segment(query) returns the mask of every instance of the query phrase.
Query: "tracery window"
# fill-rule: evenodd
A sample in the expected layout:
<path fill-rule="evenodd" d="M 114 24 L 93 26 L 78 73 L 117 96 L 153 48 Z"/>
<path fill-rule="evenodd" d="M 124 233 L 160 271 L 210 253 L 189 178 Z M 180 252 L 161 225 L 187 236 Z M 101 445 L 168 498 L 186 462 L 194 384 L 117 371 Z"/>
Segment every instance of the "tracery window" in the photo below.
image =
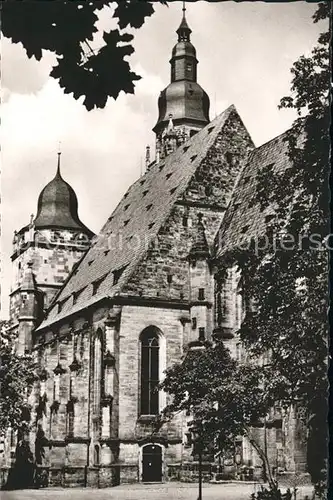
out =
<path fill-rule="evenodd" d="M 238 283 L 236 294 L 236 328 L 240 328 L 245 316 L 246 312 L 246 302 L 244 286 L 244 280 L 241 278 Z"/>
<path fill-rule="evenodd" d="M 157 332 L 152 328 L 148 328 L 141 336 L 141 406 L 140 411 L 141 415 L 156 415 L 159 411 L 159 394 L 158 390 L 159 378 L 159 337 Z"/>
<path fill-rule="evenodd" d="M 99 415 L 100 411 L 101 394 L 102 380 L 102 331 L 98 330 L 95 337 L 94 346 L 94 355 L 93 384 L 93 410 L 95 415 Z"/>

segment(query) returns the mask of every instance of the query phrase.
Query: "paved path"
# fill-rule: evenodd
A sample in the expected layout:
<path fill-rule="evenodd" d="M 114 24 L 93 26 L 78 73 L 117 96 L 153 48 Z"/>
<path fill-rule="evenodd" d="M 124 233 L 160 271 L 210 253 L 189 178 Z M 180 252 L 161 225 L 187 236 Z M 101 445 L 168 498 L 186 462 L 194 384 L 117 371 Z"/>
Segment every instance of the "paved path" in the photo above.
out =
<path fill-rule="evenodd" d="M 114 488 L 100 489 L 81 488 L 65 489 L 49 488 L 37 490 L 1 491 L 0 496 L 1 500 L 90 500 L 197 500 L 198 489 L 196 484 L 188 483 L 168 483 L 166 484 L 148 484 L 122 485 Z M 224 483 L 226 484 L 203 484 L 203 500 L 250 500 L 250 495 L 261 487 L 257 484 Z M 296 500 L 302 500 L 306 494 L 311 498 L 311 487 L 301 487 Z"/>

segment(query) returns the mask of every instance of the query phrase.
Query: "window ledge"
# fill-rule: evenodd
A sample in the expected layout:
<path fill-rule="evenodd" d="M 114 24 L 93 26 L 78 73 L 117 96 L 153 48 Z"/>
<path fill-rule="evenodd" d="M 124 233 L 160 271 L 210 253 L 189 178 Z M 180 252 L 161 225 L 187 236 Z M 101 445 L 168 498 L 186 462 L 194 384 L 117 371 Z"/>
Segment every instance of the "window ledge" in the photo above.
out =
<path fill-rule="evenodd" d="M 140 415 L 138 418 L 138 422 L 146 423 L 150 423 L 155 420 L 158 416 L 157 414 L 155 415 Z"/>

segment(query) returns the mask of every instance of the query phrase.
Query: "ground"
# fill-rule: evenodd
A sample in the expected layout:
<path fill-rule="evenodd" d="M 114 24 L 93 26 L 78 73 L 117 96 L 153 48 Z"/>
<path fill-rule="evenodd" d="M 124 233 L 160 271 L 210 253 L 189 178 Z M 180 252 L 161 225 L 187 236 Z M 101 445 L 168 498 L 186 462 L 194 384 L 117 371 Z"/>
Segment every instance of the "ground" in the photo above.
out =
<path fill-rule="evenodd" d="M 197 500 L 198 490 L 198 484 L 178 483 L 169 483 L 167 484 L 148 484 L 122 485 L 117 487 L 105 489 L 92 489 L 88 488 L 84 489 L 79 488 L 71 489 L 58 489 L 54 488 L 35 490 L 24 490 L 7 492 L 1 491 L 1 500 L 68 500 L 91 500 L 92 496 L 94 500 Z M 240 483 L 228 483 L 224 484 L 203 484 L 203 500 L 250 500 L 251 494 L 260 489 L 260 485 L 257 483 L 238 484 Z M 307 497 L 311 498 L 311 486 L 304 486 L 299 489 L 296 496 L 296 500 L 303 500 Z"/>

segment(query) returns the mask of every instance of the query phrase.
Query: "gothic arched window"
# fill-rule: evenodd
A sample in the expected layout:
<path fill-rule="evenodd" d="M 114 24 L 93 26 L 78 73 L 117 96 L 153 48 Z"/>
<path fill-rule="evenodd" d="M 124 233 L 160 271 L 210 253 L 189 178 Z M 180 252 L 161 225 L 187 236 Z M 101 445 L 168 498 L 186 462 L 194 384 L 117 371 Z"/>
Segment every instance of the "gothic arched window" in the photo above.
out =
<path fill-rule="evenodd" d="M 101 394 L 102 378 L 102 331 L 98 329 L 94 343 L 94 359 L 93 382 L 93 409 L 95 415 L 99 415 L 100 411 Z"/>
<path fill-rule="evenodd" d="M 140 413 L 143 415 L 155 415 L 159 413 L 159 394 L 158 390 L 159 378 L 159 336 L 154 328 L 147 328 L 142 334 L 140 339 L 141 341 L 141 404 Z"/>

